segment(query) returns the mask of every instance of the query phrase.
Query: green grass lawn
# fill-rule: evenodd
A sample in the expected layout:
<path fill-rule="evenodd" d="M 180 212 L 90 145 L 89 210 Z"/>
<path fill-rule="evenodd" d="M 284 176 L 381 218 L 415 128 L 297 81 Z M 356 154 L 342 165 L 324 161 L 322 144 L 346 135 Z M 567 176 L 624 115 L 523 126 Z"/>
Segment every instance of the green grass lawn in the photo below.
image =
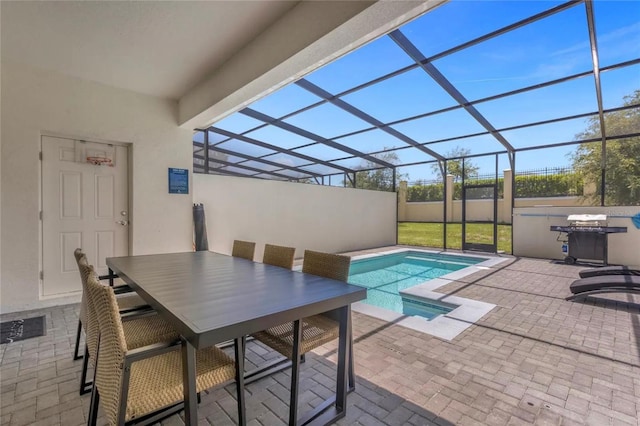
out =
<path fill-rule="evenodd" d="M 404 245 L 425 246 L 439 248 L 443 248 L 443 223 L 436 223 L 400 222 L 398 225 L 398 243 Z M 492 243 L 492 224 L 467 224 L 467 241 L 479 243 Z M 447 226 L 447 248 L 454 249 L 462 249 L 462 225 L 459 223 L 449 223 Z M 507 253 L 512 253 L 511 242 L 511 225 L 498 225 L 498 250 Z"/>

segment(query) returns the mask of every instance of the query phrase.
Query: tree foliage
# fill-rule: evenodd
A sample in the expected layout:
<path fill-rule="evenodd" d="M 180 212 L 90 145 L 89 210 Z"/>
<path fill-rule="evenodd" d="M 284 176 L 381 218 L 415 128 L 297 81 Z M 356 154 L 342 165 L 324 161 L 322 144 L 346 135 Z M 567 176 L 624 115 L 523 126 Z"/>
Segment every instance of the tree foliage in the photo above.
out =
<path fill-rule="evenodd" d="M 607 141 L 606 148 L 605 183 L 605 205 L 640 205 L 640 137 L 636 136 Z M 601 194 L 601 163 L 602 159 L 601 144 L 597 142 L 581 144 L 571 156 L 574 169 L 579 172 L 585 181 L 597 183 L 597 191 L 592 200 L 597 205 Z M 605 133 L 608 138 L 618 135 L 626 135 L 640 132 L 640 90 L 635 90 L 633 94 L 624 97 L 624 106 L 638 105 L 639 107 L 609 113 L 605 115 Z M 582 140 L 601 137 L 600 121 L 598 117 L 593 117 L 588 120 L 587 128 L 575 137 Z"/>
<path fill-rule="evenodd" d="M 462 178 L 462 166 L 463 160 L 459 157 L 467 157 L 470 153 L 470 149 L 462 148 L 457 146 L 443 155 L 447 158 L 458 158 L 451 160 L 447 160 L 447 174 L 451 174 L 454 178 L 454 182 L 461 182 Z M 478 174 L 479 167 L 468 159 L 464 161 L 464 173 L 465 179 Z M 440 170 L 439 165 L 436 163 L 431 165 L 432 171 L 437 174 L 440 174 Z"/>
<path fill-rule="evenodd" d="M 419 182 L 407 187 L 407 201 L 410 202 L 444 201 L 444 184 L 441 182 L 426 184 Z"/>
<path fill-rule="evenodd" d="M 389 168 L 380 168 L 380 165 L 371 161 L 365 160 L 360 167 L 361 171 L 356 172 L 356 188 L 363 189 L 367 189 L 385 191 L 393 191 L 393 169 Z M 375 157 L 392 164 L 398 164 L 399 159 L 396 153 L 392 152 L 378 153 Z M 397 182 L 408 179 L 408 174 L 397 174 L 396 178 Z"/>
<path fill-rule="evenodd" d="M 547 175 L 516 175 L 515 180 L 515 198 L 522 198 L 551 197 L 572 196 L 579 196 L 583 195 L 584 184 L 581 176 L 577 173 L 559 173 Z"/>

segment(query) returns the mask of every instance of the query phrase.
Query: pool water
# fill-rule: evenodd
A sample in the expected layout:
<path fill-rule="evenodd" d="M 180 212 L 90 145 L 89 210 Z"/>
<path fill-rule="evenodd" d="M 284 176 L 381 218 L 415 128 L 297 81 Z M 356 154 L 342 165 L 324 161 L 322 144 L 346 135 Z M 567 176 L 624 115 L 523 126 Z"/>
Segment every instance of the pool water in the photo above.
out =
<path fill-rule="evenodd" d="M 400 291 L 481 262 L 486 259 L 480 258 L 413 251 L 405 251 L 397 253 L 351 261 L 349 283 L 367 288 L 367 296 L 364 303 L 383 308 L 407 315 L 417 315 L 430 319 L 449 312 L 454 308 L 450 306 L 432 302 L 404 299 L 400 296 Z"/>

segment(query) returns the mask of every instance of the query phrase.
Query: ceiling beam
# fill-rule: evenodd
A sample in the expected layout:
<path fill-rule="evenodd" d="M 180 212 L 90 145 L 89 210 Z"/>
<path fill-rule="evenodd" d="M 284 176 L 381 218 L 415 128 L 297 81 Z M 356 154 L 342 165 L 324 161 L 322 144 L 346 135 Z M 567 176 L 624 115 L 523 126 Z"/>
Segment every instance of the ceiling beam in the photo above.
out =
<path fill-rule="evenodd" d="M 592 68 L 590 70 L 545 82 L 539 83 L 525 87 L 474 100 L 469 102 L 470 105 L 476 105 L 481 103 L 499 99 L 510 96 L 535 90 L 573 80 L 589 76 L 593 73 Z M 392 126 L 414 120 L 456 110 L 463 108 L 460 104 L 400 119 L 385 124 L 388 126 Z M 610 65 L 600 68 L 601 73 L 618 69 L 633 65 L 640 64 L 640 58 Z M 375 126 L 368 128 L 347 133 L 334 137 L 335 140 L 359 134 L 375 129 Z M 292 116 L 310 107 L 306 107 L 302 109 L 288 114 L 283 119 Z M 349 90 L 335 96 L 341 97 L 346 93 L 353 93 Z M 313 105 L 314 107 L 327 101 L 320 101 Z M 264 126 L 264 124 L 246 132 L 253 131 Z M 421 143 L 427 145 L 433 142 Z M 418 67 L 415 63 L 413 68 Z"/>
<path fill-rule="evenodd" d="M 601 206 L 604 206 L 606 185 L 606 159 L 607 155 L 606 144 L 607 139 L 602 97 L 599 60 L 593 5 L 591 0 L 585 0 L 585 5 L 590 44 L 592 60 L 594 81 L 598 108 L 599 121 L 601 136 L 601 164 L 600 195 L 601 193 L 600 202 Z"/>
<path fill-rule="evenodd" d="M 416 141 L 393 128 L 386 125 L 380 121 L 339 98 L 336 97 L 328 92 L 305 79 L 300 79 L 295 84 L 316 95 L 326 100 L 332 104 L 366 122 L 406 143 L 423 152 L 439 160 L 444 160 L 443 156 L 421 145 Z"/>
<path fill-rule="evenodd" d="M 210 173 L 204 173 L 204 172 L 201 174 L 223 174 L 237 177 L 250 178 L 259 179 L 263 179 L 265 178 L 258 177 L 253 175 L 245 174 L 228 170 L 227 170 L 223 168 L 212 168 Z"/>
<path fill-rule="evenodd" d="M 281 153 L 309 161 L 311 163 L 323 164 L 324 165 L 348 173 L 354 172 L 353 170 L 348 168 L 327 162 L 316 158 L 292 151 L 258 140 L 242 135 L 237 134 L 217 127 L 212 126 L 207 130 L 232 138 Z"/>
<path fill-rule="evenodd" d="M 507 26 L 501 28 L 492 32 L 476 38 L 439 53 L 428 58 L 428 61 L 431 62 L 478 44 L 514 30 L 568 9 L 578 5 L 585 0 L 572 0 L 519 21 Z"/>
<path fill-rule="evenodd" d="M 572 0 L 517 22 L 453 47 L 447 50 L 434 55 L 427 59 L 431 62 L 437 60 L 467 48 L 532 23 L 568 9 L 581 3 L 585 0 Z M 366 82 L 337 94 L 336 97 L 343 97 L 377 83 L 381 82 L 417 68 L 419 65 L 414 63 L 379 77 L 373 80 Z"/>
<path fill-rule="evenodd" d="M 255 161 L 270 165 L 278 168 L 278 170 L 287 169 L 296 172 L 309 175 L 315 177 L 319 177 L 323 176 L 323 175 L 305 170 L 297 167 L 284 165 L 283 164 L 268 160 L 260 157 L 256 157 L 234 151 L 229 150 L 215 146 L 210 146 L 209 150 L 217 152 L 228 155 L 237 156 L 249 161 Z M 198 142 L 194 142 L 194 146 L 204 146 Z M 236 164 L 244 164 L 242 163 L 233 163 Z"/>
<path fill-rule="evenodd" d="M 235 167 L 255 172 L 258 174 L 266 174 L 287 179 L 311 178 L 311 176 L 299 177 L 299 178 L 286 175 L 275 172 L 265 170 L 249 166 L 242 164 L 238 164 L 217 158 L 211 158 L 208 162 L 218 163 L 230 167 Z M 204 157 L 199 155 L 193 157 L 197 158 L 204 159 Z M 214 170 L 219 170 L 221 169 L 214 168 Z"/>
<path fill-rule="evenodd" d="M 477 109 L 473 106 L 451 82 L 431 63 L 429 62 L 419 49 L 408 40 L 400 30 L 395 30 L 389 34 L 389 37 L 402 49 L 439 85 L 481 125 L 488 131 L 506 148 L 508 152 L 513 152 L 514 148 Z"/>
<path fill-rule="evenodd" d="M 290 132 L 330 147 L 364 159 L 373 163 L 380 165 L 384 167 L 393 168 L 394 164 L 388 162 L 354 149 L 328 139 L 322 137 L 314 133 L 308 131 L 265 114 L 249 108 L 244 108 L 240 113 Z"/>

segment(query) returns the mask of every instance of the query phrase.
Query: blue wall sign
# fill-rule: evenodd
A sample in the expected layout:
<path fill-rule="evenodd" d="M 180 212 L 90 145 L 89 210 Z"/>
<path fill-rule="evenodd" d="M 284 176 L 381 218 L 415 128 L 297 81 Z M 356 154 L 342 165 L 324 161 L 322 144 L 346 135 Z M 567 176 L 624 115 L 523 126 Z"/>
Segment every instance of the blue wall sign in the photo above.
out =
<path fill-rule="evenodd" d="M 189 194 L 189 180 L 188 169 L 170 168 L 168 170 L 168 181 L 169 193 L 176 194 Z"/>

